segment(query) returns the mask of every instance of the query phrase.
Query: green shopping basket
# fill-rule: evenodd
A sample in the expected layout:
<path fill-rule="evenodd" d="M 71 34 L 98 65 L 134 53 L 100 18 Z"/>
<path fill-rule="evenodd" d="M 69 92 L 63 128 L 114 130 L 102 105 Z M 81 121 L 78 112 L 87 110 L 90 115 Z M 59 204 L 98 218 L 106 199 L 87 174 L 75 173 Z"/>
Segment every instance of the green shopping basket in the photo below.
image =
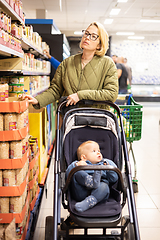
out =
<path fill-rule="evenodd" d="M 129 98 L 124 100 L 117 100 L 116 102 L 121 110 L 122 111 L 123 127 L 125 132 L 126 138 L 126 139 L 129 143 L 129 147 L 128 152 L 132 154 L 134 165 L 134 176 L 132 180 L 133 182 L 133 188 L 135 193 L 138 192 L 138 186 L 137 173 L 137 169 L 136 160 L 134 154 L 133 147 L 132 145 L 133 141 L 137 141 L 141 139 L 142 127 L 142 110 L 143 106 L 135 102 L 132 96 L 133 95 L 129 95 Z M 117 113 L 115 112 L 114 112 L 115 114 Z"/>
<path fill-rule="evenodd" d="M 130 105 L 119 105 L 120 108 L 122 112 L 123 121 L 123 125 L 127 141 L 130 142 L 136 141 L 141 139 L 142 127 L 142 110 L 143 106 L 139 104 L 134 101 L 133 97 L 130 97 Z"/>

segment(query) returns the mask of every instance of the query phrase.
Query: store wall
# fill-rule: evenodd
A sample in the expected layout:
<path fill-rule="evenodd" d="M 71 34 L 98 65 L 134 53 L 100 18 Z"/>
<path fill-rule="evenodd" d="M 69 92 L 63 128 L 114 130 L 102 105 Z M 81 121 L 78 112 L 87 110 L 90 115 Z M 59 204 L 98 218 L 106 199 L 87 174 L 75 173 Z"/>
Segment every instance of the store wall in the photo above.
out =
<path fill-rule="evenodd" d="M 144 39 L 145 40 L 126 40 L 127 38 L 115 36 L 112 36 L 111 55 L 116 54 L 116 55 L 126 57 L 128 60 L 128 65 L 131 66 L 133 75 L 133 79 L 132 83 L 135 84 L 160 84 L 160 69 L 159 65 L 160 51 L 160 42 L 153 37 L 149 37 Z"/>

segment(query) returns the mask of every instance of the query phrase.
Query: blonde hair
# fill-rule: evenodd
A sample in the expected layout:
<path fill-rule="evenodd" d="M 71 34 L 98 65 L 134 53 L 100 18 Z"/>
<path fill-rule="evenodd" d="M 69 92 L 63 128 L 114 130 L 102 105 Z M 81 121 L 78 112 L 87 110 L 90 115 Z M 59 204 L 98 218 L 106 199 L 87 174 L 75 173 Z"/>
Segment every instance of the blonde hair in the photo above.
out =
<path fill-rule="evenodd" d="M 99 147 L 99 144 L 98 143 L 94 141 L 89 140 L 85 142 L 84 142 L 79 146 L 77 150 L 77 154 L 78 160 L 81 160 L 81 155 L 83 154 L 84 148 L 87 147 L 85 146 L 89 144 L 96 143 Z"/>
<path fill-rule="evenodd" d="M 105 29 L 103 25 L 101 23 L 97 22 L 93 22 L 86 28 L 89 28 L 91 26 L 95 26 L 97 27 L 99 32 L 100 48 L 96 50 L 95 55 L 102 56 L 104 56 L 109 47 L 109 38 L 108 34 Z M 80 43 L 80 47 L 82 50 L 81 45 L 81 41 Z"/>

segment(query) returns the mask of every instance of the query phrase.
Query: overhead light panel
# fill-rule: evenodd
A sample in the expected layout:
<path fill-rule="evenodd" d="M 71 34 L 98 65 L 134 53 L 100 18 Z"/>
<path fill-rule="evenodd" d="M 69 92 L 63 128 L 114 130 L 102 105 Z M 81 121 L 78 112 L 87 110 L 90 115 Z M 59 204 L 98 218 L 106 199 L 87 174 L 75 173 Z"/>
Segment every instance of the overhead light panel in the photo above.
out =
<path fill-rule="evenodd" d="M 129 36 L 128 39 L 135 40 L 141 40 L 145 38 L 144 36 Z"/>
<path fill-rule="evenodd" d="M 119 0 L 116 2 L 123 2 L 124 3 L 128 1 L 129 0 Z"/>
<path fill-rule="evenodd" d="M 110 13 L 110 15 L 118 15 L 121 10 L 120 8 L 113 8 Z"/>
<path fill-rule="evenodd" d="M 108 18 L 110 19 L 105 19 L 104 24 L 112 24 L 113 20 L 113 19 Z"/>
<path fill-rule="evenodd" d="M 82 35 L 82 31 L 75 31 L 74 34 L 77 35 Z"/>
<path fill-rule="evenodd" d="M 160 20 L 150 19 L 141 19 L 140 22 L 153 23 L 160 23 Z"/>
<path fill-rule="evenodd" d="M 136 33 L 132 32 L 117 32 L 116 35 L 134 35 Z"/>

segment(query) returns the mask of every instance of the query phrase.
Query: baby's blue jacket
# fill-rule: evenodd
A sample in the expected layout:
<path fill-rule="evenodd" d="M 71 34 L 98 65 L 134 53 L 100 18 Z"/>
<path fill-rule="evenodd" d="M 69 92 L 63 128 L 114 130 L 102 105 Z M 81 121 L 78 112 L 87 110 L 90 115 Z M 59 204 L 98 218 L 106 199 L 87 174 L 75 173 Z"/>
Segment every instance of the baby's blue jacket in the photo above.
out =
<path fill-rule="evenodd" d="M 101 181 L 108 183 L 113 183 L 117 181 L 118 179 L 118 175 L 115 171 L 109 170 L 102 170 L 101 177 Z M 115 166 L 113 167 L 117 167 L 115 163 L 111 160 L 107 159 L 102 159 L 101 161 L 95 164 L 93 164 L 88 160 L 85 162 L 89 165 L 104 165 L 105 161 L 106 162 L 110 165 Z M 68 167 L 66 171 L 66 178 L 67 178 L 70 171 L 75 167 L 76 167 L 76 163 L 79 161 L 75 160 L 77 161 L 72 162 Z M 88 174 L 93 175 L 94 171 L 95 170 L 85 170 Z"/>

